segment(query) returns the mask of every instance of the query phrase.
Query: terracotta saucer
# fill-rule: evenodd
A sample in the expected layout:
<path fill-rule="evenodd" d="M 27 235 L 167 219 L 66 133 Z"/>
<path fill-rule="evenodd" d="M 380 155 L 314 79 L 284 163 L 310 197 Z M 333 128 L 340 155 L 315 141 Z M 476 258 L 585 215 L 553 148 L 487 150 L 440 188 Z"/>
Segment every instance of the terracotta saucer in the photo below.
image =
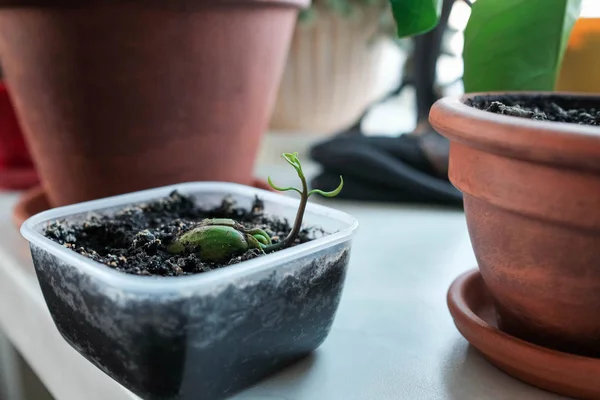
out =
<path fill-rule="evenodd" d="M 474 269 L 459 276 L 450 287 L 447 298 L 450 312 L 460 333 L 494 365 L 514 377 L 537 387 L 566 396 L 582 399 L 600 400 L 600 359 L 577 356 L 540 347 L 504 333 L 498 329 L 494 304 L 478 269 Z"/>
<path fill-rule="evenodd" d="M 23 222 L 30 217 L 38 213 L 51 208 L 43 187 L 36 185 L 36 186 L 26 191 L 21 197 L 13 209 L 12 219 L 14 224 L 17 228 L 20 228 Z M 253 186 L 260 189 L 274 191 L 265 181 L 259 179 L 255 179 Z"/>

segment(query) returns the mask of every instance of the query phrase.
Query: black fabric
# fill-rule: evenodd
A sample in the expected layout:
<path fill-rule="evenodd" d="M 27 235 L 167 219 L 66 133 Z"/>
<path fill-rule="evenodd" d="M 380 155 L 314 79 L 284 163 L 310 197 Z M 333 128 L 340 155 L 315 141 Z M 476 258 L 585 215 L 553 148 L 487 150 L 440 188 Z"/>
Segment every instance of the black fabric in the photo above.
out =
<path fill-rule="evenodd" d="M 356 200 L 444 205 L 462 207 L 462 195 L 448 180 L 439 177 L 420 146 L 419 135 L 402 135 L 398 137 L 373 137 L 360 134 L 343 134 L 315 145 L 311 150 L 311 158 L 323 167 L 323 172 L 311 181 L 312 187 L 328 190 L 334 189 L 339 183 L 339 176 L 343 175 L 345 184 L 344 189 L 336 198 Z"/>

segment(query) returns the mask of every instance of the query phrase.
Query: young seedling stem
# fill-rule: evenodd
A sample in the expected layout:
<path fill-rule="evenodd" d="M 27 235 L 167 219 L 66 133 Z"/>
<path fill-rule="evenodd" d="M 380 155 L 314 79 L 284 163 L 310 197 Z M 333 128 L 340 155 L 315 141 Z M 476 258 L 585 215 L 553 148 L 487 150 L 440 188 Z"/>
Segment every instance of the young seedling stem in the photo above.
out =
<path fill-rule="evenodd" d="M 272 239 L 266 232 L 259 228 L 248 229 L 241 224 L 231 219 L 223 218 L 205 219 L 195 227 L 176 238 L 167 247 L 167 251 L 172 254 L 179 254 L 187 251 L 191 251 L 199 255 L 202 260 L 217 263 L 226 261 L 235 255 L 253 249 L 267 253 L 282 249 L 290 246 L 294 243 L 300 232 L 304 215 L 309 197 L 313 194 L 317 193 L 327 197 L 333 197 L 340 193 L 343 186 L 343 180 L 340 175 L 340 185 L 334 190 L 330 192 L 325 192 L 317 189 L 309 190 L 297 153 L 284 153 L 283 157 L 297 172 L 302 184 L 302 190 L 292 187 L 282 188 L 274 185 L 270 177 L 268 179 L 269 184 L 278 191 L 296 191 L 301 196 L 293 227 L 289 234 L 282 240 L 276 243 L 272 243 Z"/>
<path fill-rule="evenodd" d="M 283 153 L 283 157 L 296 171 L 301 181 L 302 186 L 302 190 L 294 187 L 279 187 L 274 184 L 269 175 L 268 182 L 270 186 L 279 191 L 288 191 L 293 190 L 300 194 L 300 203 L 296 215 L 293 227 L 289 234 L 282 241 L 262 247 L 265 252 L 270 252 L 282 249 L 288 247 L 293 244 L 301 229 L 303 218 L 309 197 L 313 194 L 317 193 L 326 197 L 335 197 L 340 193 L 343 187 L 343 179 L 340 175 L 340 183 L 338 187 L 332 191 L 327 192 L 317 189 L 309 191 L 305 176 L 303 172 L 301 164 L 298 157 L 298 153 Z"/>

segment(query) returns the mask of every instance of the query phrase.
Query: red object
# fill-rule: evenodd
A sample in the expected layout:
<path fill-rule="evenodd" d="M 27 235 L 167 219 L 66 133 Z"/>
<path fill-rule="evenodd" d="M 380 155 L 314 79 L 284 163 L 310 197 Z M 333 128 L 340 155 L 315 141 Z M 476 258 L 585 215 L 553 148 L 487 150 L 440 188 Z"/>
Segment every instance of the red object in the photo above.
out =
<path fill-rule="evenodd" d="M 3 82 L 0 82 L 0 189 L 17 190 L 29 188 L 38 183 L 38 178 L 18 121 L 7 89 Z"/>
<path fill-rule="evenodd" d="M 597 378 L 600 374 L 600 359 L 575 355 L 556 351 L 521 340 L 498 329 L 498 313 L 493 299 L 478 269 L 474 269 L 459 276 L 450 287 L 447 298 L 449 310 L 460 333 L 494 365 L 512 376 L 530 384 L 562 395 L 585 400 L 600 399 L 600 382 Z"/>
<path fill-rule="evenodd" d="M 23 136 L 7 89 L 4 83 L 0 82 L 0 167 L 32 167 L 33 165 Z"/>

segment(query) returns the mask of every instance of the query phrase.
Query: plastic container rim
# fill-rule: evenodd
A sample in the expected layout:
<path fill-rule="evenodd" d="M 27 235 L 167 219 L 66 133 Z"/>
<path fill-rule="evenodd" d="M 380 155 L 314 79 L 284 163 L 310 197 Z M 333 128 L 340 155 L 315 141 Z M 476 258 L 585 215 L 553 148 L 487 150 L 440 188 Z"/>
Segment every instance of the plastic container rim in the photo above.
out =
<path fill-rule="evenodd" d="M 122 207 L 132 204 L 149 201 L 166 196 L 174 190 L 193 195 L 200 195 L 204 192 L 220 192 L 236 195 L 258 195 L 264 200 L 290 207 L 297 206 L 299 200 L 276 193 L 235 183 L 221 182 L 187 182 L 98 199 L 55 208 L 33 215 L 22 224 L 20 231 L 22 236 L 32 244 L 83 271 L 115 287 L 141 292 L 162 291 L 169 289 L 183 289 L 196 286 L 216 283 L 263 271 L 283 263 L 294 260 L 304 255 L 350 240 L 358 227 L 358 221 L 347 213 L 309 202 L 306 211 L 341 221 L 349 227 L 318 239 L 260 257 L 223 268 L 192 275 L 177 277 L 139 276 L 118 271 L 64 247 L 39 233 L 34 228 L 43 223 L 73 215 L 105 209 Z"/>

